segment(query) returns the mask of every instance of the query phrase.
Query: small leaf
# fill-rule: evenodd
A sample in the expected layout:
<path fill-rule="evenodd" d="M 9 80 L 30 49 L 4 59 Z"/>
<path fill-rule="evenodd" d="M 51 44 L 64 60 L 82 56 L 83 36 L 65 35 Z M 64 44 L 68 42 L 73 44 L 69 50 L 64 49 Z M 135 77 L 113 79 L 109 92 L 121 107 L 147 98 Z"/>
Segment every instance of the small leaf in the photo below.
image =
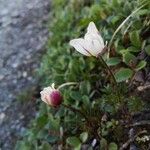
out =
<path fill-rule="evenodd" d="M 118 146 L 113 142 L 112 141 L 109 145 L 108 150 L 117 150 L 118 148 Z"/>
<path fill-rule="evenodd" d="M 118 72 L 115 73 L 115 77 L 117 81 L 117 82 L 121 82 L 126 80 L 130 78 L 132 76 L 133 72 L 131 69 L 125 68 L 120 69 Z"/>
<path fill-rule="evenodd" d="M 49 118 L 48 125 L 49 129 L 57 131 L 59 130 L 59 125 L 60 121 L 59 123 L 60 120 L 57 118 L 53 118 L 55 117 L 51 114 L 49 114 Z"/>
<path fill-rule="evenodd" d="M 107 144 L 107 140 L 103 138 L 100 140 L 100 149 L 105 150 L 107 150 L 108 145 Z"/>
<path fill-rule="evenodd" d="M 52 150 L 52 148 L 48 142 L 43 142 L 41 146 L 40 145 L 39 150 Z"/>
<path fill-rule="evenodd" d="M 85 108 L 90 108 L 91 106 L 91 104 L 89 96 L 83 95 L 82 97 L 82 101 Z"/>
<path fill-rule="evenodd" d="M 81 82 L 79 89 L 80 87 L 80 92 L 83 94 L 87 94 L 87 96 L 90 92 L 91 88 L 90 82 L 88 81 L 85 81 Z"/>
<path fill-rule="evenodd" d="M 138 52 L 142 50 L 139 48 L 133 47 L 135 46 L 131 46 L 127 48 L 127 51 L 132 52 Z"/>
<path fill-rule="evenodd" d="M 82 95 L 78 92 L 76 91 L 72 91 L 70 94 L 71 98 L 75 100 L 80 100 Z"/>
<path fill-rule="evenodd" d="M 25 141 L 18 141 L 15 147 L 15 150 L 31 150 L 32 148 L 31 144 Z"/>
<path fill-rule="evenodd" d="M 59 138 L 60 137 L 50 135 L 46 137 L 46 141 L 52 144 L 56 142 Z"/>
<path fill-rule="evenodd" d="M 120 49 L 119 53 L 123 55 L 124 54 L 129 51 L 126 49 Z"/>
<path fill-rule="evenodd" d="M 83 143 L 86 142 L 86 141 L 88 137 L 88 133 L 86 132 L 84 132 L 80 134 L 80 138 Z"/>
<path fill-rule="evenodd" d="M 75 148 L 77 148 L 81 147 L 81 143 L 79 139 L 80 138 L 78 138 L 74 136 L 70 137 L 67 138 L 67 143 L 71 146 Z"/>
<path fill-rule="evenodd" d="M 145 50 L 148 55 L 150 56 L 150 45 L 146 46 Z"/>
<path fill-rule="evenodd" d="M 134 46 L 140 48 L 141 46 L 141 42 L 140 38 L 139 33 L 138 31 L 134 31 L 130 33 L 130 38 L 131 42 L 133 45 Z"/>
<path fill-rule="evenodd" d="M 127 52 L 123 54 L 123 62 L 124 62 L 128 65 L 129 65 L 133 62 L 136 57 L 132 54 L 129 52 Z"/>
<path fill-rule="evenodd" d="M 144 15 L 149 13 L 149 10 L 147 9 L 141 9 L 143 10 L 139 10 L 136 15 Z"/>
<path fill-rule="evenodd" d="M 48 120 L 48 119 L 47 115 L 42 115 L 38 117 L 37 120 L 37 124 L 38 128 L 43 128 L 46 124 Z"/>
<path fill-rule="evenodd" d="M 138 65 L 137 65 L 135 70 L 138 71 L 145 67 L 147 63 L 147 62 L 143 60 L 141 61 L 140 61 Z"/>
<path fill-rule="evenodd" d="M 122 61 L 120 59 L 116 57 L 111 57 L 113 58 L 109 58 L 106 62 L 108 66 L 113 66 L 118 64 Z"/>

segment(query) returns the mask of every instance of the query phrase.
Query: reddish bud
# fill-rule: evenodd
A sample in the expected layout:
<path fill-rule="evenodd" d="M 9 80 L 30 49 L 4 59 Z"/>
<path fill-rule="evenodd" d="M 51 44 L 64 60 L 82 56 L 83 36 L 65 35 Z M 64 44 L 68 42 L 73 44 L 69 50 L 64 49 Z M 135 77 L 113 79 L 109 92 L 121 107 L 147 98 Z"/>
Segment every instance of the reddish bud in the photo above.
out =
<path fill-rule="evenodd" d="M 59 90 L 55 89 L 53 84 L 52 86 L 44 88 L 43 91 L 40 92 L 42 101 L 43 101 L 49 105 L 52 106 L 56 107 L 60 105 L 62 102 L 63 98 Z"/>

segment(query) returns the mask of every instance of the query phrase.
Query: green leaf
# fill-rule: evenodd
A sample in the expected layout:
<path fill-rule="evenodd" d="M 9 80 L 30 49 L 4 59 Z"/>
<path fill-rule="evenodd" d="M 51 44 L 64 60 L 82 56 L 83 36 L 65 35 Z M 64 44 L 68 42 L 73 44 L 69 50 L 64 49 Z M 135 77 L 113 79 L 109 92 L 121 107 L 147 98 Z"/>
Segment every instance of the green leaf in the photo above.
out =
<path fill-rule="evenodd" d="M 70 137 L 67 138 L 67 143 L 71 146 L 77 149 L 79 148 L 80 150 L 81 144 L 81 143 L 79 139 L 80 138 L 78 138 L 74 136 Z"/>
<path fill-rule="evenodd" d="M 123 55 L 123 62 L 124 62 L 128 65 L 129 65 L 133 62 L 136 57 L 132 54 L 129 52 L 125 52 Z"/>
<path fill-rule="evenodd" d="M 84 107 L 87 108 L 85 109 L 90 108 L 90 103 L 91 105 L 89 96 L 83 95 L 82 97 L 82 101 L 84 105 Z"/>
<path fill-rule="evenodd" d="M 18 141 L 15 147 L 15 150 L 32 150 L 33 148 L 30 143 L 29 143 L 25 141 Z"/>
<path fill-rule="evenodd" d="M 134 31 L 130 33 L 130 38 L 131 42 L 133 45 L 134 46 L 140 48 L 141 46 L 141 42 L 140 38 L 139 33 L 138 31 Z"/>
<path fill-rule="evenodd" d="M 133 72 L 131 69 L 126 68 L 122 68 L 117 72 L 115 73 L 115 77 L 117 81 L 117 82 L 121 82 L 126 80 L 130 78 L 131 76 L 132 78 Z"/>
<path fill-rule="evenodd" d="M 53 144 L 54 143 L 57 141 L 58 141 L 59 137 L 50 135 L 46 137 L 46 141 Z"/>
<path fill-rule="evenodd" d="M 48 119 L 47 115 L 42 115 L 38 117 L 37 120 L 37 125 L 39 128 L 43 128 L 46 124 L 48 120 Z"/>
<path fill-rule="evenodd" d="M 106 62 L 108 66 L 113 66 L 118 64 L 122 61 L 120 59 L 116 57 L 111 57 L 113 58 L 109 58 Z"/>
<path fill-rule="evenodd" d="M 80 101 L 78 100 L 81 100 L 82 95 L 78 92 L 76 91 L 72 91 L 71 93 L 70 91 L 70 95 L 72 99 L 76 100 Z"/>
<path fill-rule="evenodd" d="M 86 141 L 88 137 L 88 133 L 86 132 L 84 132 L 80 134 L 80 138 L 83 143 L 86 142 Z"/>
<path fill-rule="evenodd" d="M 143 10 L 139 10 L 136 15 L 144 15 L 149 13 L 149 10 L 147 9 L 141 9 Z"/>
<path fill-rule="evenodd" d="M 45 138 L 46 137 L 48 133 L 47 130 L 42 129 L 40 130 L 39 131 L 36 136 L 36 138 L 41 139 Z"/>
<path fill-rule="evenodd" d="M 142 69 L 146 66 L 147 62 L 143 60 L 141 61 L 140 61 L 138 65 L 137 65 L 135 70 L 138 71 Z"/>
<path fill-rule="evenodd" d="M 103 138 L 100 140 L 100 149 L 103 150 L 107 150 L 107 145 L 108 147 L 107 143 L 107 140 Z"/>
<path fill-rule="evenodd" d="M 147 45 L 145 48 L 146 53 L 150 56 L 150 45 Z"/>
<path fill-rule="evenodd" d="M 81 83 L 79 88 L 81 93 L 85 95 L 88 95 L 90 93 L 91 87 L 90 82 L 88 81 L 85 81 L 81 82 Z"/>
<path fill-rule="evenodd" d="M 40 145 L 39 150 L 52 150 L 52 148 L 48 142 L 43 142 L 41 146 Z"/>
<path fill-rule="evenodd" d="M 112 141 L 109 145 L 108 150 L 118 150 L 118 146 L 113 142 Z"/>
<path fill-rule="evenodd" d="M 49 114 L 49 120 L 48 125 L 49 129 L 57 131 L 59 130 L 59 123 L 60 123 L 58 118 L 53 118 L 55 117 L 51 114 Z"/>
<path fill-rule="evenodd" d="M 133 47 L 135 46 L 131 46 L 127 48 L 127 51 L 132 52 L 138 52 L 142 50 L 139 48 Z"/>
<path fill-rule="evenodd" d="M 123 55 L 124 54 L 128 52 L 128 50 L 126 49 L 120 49 L 119 53 Z"/>

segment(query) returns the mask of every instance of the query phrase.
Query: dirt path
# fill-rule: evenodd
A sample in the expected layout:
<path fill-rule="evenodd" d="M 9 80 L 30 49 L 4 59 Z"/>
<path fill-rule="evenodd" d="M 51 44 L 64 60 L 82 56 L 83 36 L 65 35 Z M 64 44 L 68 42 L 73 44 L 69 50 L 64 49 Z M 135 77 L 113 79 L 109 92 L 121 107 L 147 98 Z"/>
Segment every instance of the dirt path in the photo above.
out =
<path fill-rule="evenodd" d="M 25 129 L 27 123 L 24 122 L 24 119 L 27 114 L 24 114 L 26 108 L 19 106 L 21 105 L 16 104 L 16 96 L 21 91 L 27 88 L 36 83 L 36 81 L 33 77 L 34 71 L 38 67 L 39 63 L 39 57 L 42 51 L 48 35 L 48 31 L 45 24 L 48 19 L 48 14 L 50 7 L 50 0 L 0 0 L 0 149 L 5 150 L 12 150 L 16 139 L 18 135 L 22 133 Z M 27 120 L 31 118 L 31 111 L 26 111 L 30 114 Z M 28 107 L 30 109 L 30 103 Z"/>

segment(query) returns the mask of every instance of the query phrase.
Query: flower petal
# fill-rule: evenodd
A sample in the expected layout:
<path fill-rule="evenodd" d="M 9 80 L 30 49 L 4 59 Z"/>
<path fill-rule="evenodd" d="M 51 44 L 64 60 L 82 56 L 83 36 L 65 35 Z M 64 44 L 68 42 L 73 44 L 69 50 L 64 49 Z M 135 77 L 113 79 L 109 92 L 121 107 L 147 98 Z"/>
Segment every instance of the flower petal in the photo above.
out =
<path fill-rule="evenodd" d="M 92 56 L 91 55 L 88 50 L 87 48 L 88 48 L 84 39 L 80 38 L 78 39 L 74 39 L 70 41 L 70 45 L 74 47 L 77 51 L 84 55 L 88 56 Z"/>
<path fill-rule="evenodd" d="M 92 51 L 90 51 L 93 55 L 97 57 L 102 51 L 103 50 L 103 46 L 102 48 L 98 40 L 94 40 L 92 41 L 93 47 L 94 47 Z"/>
<path fill-rule="evenodd" d="M 49 86 L 49 87 L 44 88 L 43 91 L 40 92 L 42 101 L 43 101 L 48 104 L 48 103 L 47 99 L 50 94 L 52 91 L 53 90 L 52 87 Z"/>
<path fill-rule="evenodd" d="M 94 22 L 90 22 L 87 29 L 87 33 L 85 34 L 84 39 L 88 40 L 89 38 L 90 41 L 95 39 L 99 40 L 99 41 L 102 46 L 103 47 L 104 47 L 104 43 L 103 39 L 100 34 L 97 28 L 96 27 Z"/>
<path fill-rule="evenodd" d="M 90 41 L 94 40 L 98 40 L 102 48 L 103 46 L 104 48 L 104 43 L 103 39 L 100 34 L 86 33 L 84 37 L 85 40 Z"/>
<path fill-rule="evenodd" d="M 94 22 L 90 22 L 87 28 L 87 33 L 99 33 L 98 28 L 97 30 L 96 26 Z"/>
<path fill-rule="evenodd" d="M 104 48 L 104 43 L 102 38 L 100 38 L 102 37 L 97 34 L 92 34 L 88 33 L 86 34 L 85 35 L 85 40 L 87 44 L 88 42 L 90 46 L 89 47 L 89 51 L 92 55 L 97 57 L 103 50 Z"/>

